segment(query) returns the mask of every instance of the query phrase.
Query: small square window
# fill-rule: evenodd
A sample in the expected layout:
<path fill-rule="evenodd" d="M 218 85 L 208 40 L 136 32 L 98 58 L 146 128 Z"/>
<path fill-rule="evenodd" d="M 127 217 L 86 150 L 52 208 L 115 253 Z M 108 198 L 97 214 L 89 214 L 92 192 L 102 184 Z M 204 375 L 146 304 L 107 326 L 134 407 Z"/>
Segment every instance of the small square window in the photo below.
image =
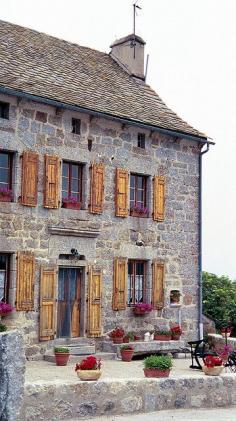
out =
<path fill-rule="evenodd" d="M 137 146 L 140 148 L 145 149 L 145 134 L 143 133 L 138 133 L 138 142 Z"/>
<path fill-rule="evenodd" d="M 79 119 L 72 118 L 72 133 L 75 134 L 80 134 L 81 126 L 81 120 Z"/>
<path fill-rule="evenodd" d="M 9 104 L 4 102 L 0 102 L 0 118 L 5 119 L 9 119 Z"/>

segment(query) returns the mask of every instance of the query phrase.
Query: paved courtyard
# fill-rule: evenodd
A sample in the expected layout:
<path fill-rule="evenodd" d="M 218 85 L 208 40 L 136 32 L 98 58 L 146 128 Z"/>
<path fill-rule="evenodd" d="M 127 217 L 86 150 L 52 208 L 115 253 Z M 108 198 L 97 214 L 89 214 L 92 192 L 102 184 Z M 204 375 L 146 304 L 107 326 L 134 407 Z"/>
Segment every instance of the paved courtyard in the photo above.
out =
<path fill-rule="evenodd" d="M 52 381 L 63 381 L 66 383 L 70 383 L 71 381 L 75 381 L 76 375 L 74 368 L 75 364 L 69 364 L 64 367 L 57 367 L 54 363 L 43 361 L 32 361 L 27 363 L 26 378 L 26 382 L 36 382 L 45 381 L 43 382 Z M 142 360 L 136 360 L 129 363 L 116 360 L 102 361 L 102 374 L 101 379 L 106 380 L 110 379 L 114 380 L 119 379 L 127 379 L 142 378 L 144 377 L 143 370 L 143 364 Z M 189 368 L 191 360 L 187 358 L 174 360 L 174 366 L 171 372 L 171 377 L 181 376 L 185 377 L 188 376 L 203 376 L 204 374 L 199 370 L 194 370 Z"/>

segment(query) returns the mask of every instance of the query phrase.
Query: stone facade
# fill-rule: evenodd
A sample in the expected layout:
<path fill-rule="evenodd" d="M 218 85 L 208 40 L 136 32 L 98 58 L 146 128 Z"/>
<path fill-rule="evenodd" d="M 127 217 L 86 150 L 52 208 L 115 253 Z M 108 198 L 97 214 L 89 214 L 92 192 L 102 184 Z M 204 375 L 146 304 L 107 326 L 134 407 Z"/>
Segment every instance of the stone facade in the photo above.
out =
<path fill-rule="evenodd" d="M 198 321 L 198 231 L 199 147 L 198 142 L 182 139 L 178 139 L 104 119 L 91 117 L 87 114 L 58 109 L 54 107 L 10 96 L 0 95 L 0 101 L 10 102 L 10 120 L 0 119 L 0 149 L 14 152 L 13 173 L 14 203 L 0 203 L 0 252 L 11 253 L 10 301 L 14 306 L 16 294 L 16 252 L 20 250 L 34 251 L 36 259 L 36 271 L 34 303 L 34 311 L 24 312 L 16 312 L 8 317 L 7 324 L 23 329 L 25 340 L 29 355 L 42 351 L 46 345 L 39 345 L 39 290 L 40 268 L 42 264 L 47 264 L 79 266 L 86 268 L 90 264 L 103 270 L 103 305 L 102 318 L 103 334 L 118 324 L 123 326 L 126 330 L 145 331 L 156 326 L 164 328 L 175 322 L 180 322 L 188 340 L 197 339 Z M 112 310 L 113 261 L 117 257 L 126 257 L 130 259 L 143 259 L 147 261 L 147 278 L 149 295 L 151 292 L 151 260 L 157 258 L 165 263 L 165 305 L 162 311 L 155 310 L 143 317 L 135 317 L 130 308 L 116 312 Z M 164 175 L 166 179 L 166 209 L 164 222 L 154 222 L 150 213 L 148 218 L 131 217 L 121 218 L 115 216 L 115 171 L 117 167 L 148 176 L 148 208 L 152 210 L 152 199 L 153 193 L 152 178 L 156 175 Z M 44 157 L 45 153 L 58 156 L 63 160 L 70 160 L 84 164 L 83 191 L 83 210 L 58 209 L 47 209 L 43 207 L 44 165 Z M 26 150 L 38 151 L 39 162 L 38 204 L 35 208 L 24 206 L 18 202 L 21 192 L 21 153 Z M 90 180 L 89 168 L 92 162 L 105 164 L 105 180 L 104 209 L 101 215 L 91 214 L 88 209 Z M 86 313 L 87 271 L 84 269 L 82 308 L 82 327 L 81 336 L 86 336 Z M 85 259 L 76 261 L 59 260 L 59 255 L 68 254 L 74 247 Z M 181 306 L 170 306 L 170 292 L 173 288 L 181 291 Z M 71 118 L 81 119 L 81 135 L 72 134 Z M 146 135 L 146 149 L 137 148 L 137 135 L 140 131 Z M 92 238 L 81 233 L 84 229 L 93 233 Z M 144 246 L 136 246 L 136 240 L 141 238 Z M 92 150 L 88 150 L 88 138 L 92 144 Z"/>

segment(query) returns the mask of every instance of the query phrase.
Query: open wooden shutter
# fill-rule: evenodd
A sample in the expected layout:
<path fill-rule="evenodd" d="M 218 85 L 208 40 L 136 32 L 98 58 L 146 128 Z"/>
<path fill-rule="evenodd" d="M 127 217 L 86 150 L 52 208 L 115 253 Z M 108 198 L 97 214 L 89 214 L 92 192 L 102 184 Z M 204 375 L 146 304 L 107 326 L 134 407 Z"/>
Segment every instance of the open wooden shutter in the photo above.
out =
<path fill-rule="evenodd" d="M 45 155 L 45 179 L 44 202 L 44 207 L 47 208 L 58 208 L 59 206 L 59 191 L 60 169 L 60 160 L 57 156 L 53 156 Z"/>
<path fill-rule="evenodd" d="M 159 310 L 163 308 L 164 306 L 164 264 L 157 261 L 158 260 L 153 260 L 152 267 L 152 304 L 154 308 Z"/>
<path fill-rule="evenodd" d="M 35 267 L 35 261 L 34 254 L 30 252 L 18 252 L 17 257 L 17 278 L 16 301 L 16 310 L 21 311 L 26 311 L 34 309 L 34 289 Z"/>
<path fill-rule="evenodd" d="M 21 196 L 21 204 L 28 206 L 37 206 L 37 196 L 38 174 L 38 166 L 39 158 L 37 153 L 29 151 L 24 151 L 22 157 L 22 173 Z"/>
<path fill-rule="evenodd" d="M 116 258 L 114 262 L 114 268 L 113 289 L 113 295 L 112 306 L 113 310 L 124 310 L 126 307 L 126 300 L 127 278 L 127 259 L 123 258 Z"/>
<path fill-rule="evenodd" d="M 91 267 L 89 268 L 88 291 L 88 321 L 87 332 L 89 337 L 100 337 L 102 332 L 101 320 L 102 292 L 102 274 L 101 270 L 94 269 Z"/>
<path fill-rule="evenodd" d="M 44 341 L 53 339 L 55 334 L 56 318 L 56 291 L 57 277 L 57 273 L 55 268 L 41 268 L 40 295 L 40 340 Z"/>
<path fill-rule="evenodd" d="M 165 205 L 165 178 L 161 176 L 155 176 L 153 180 L 153 220 L 158 221 L 164 221 Z"/>
<path fill-rule="evenodd" d="M 129 178 L 128 171 L 124 169 L 117 168 L 116 171 L 116 197 L 115 195 L 116 203 L 116 216 L 125 217 L 127 217 L 129 213 L 128 204 L 128 194 L 129 188 L 128 184 L 129 182 Z"/>
<path fill-rule="evenodd" d="M 91 174 L 90 195 L 90 212 L 93 213 L 97 214 L 101 214 L 103 210 L 104 192 L 104 165 L 102 164 L 92 164 L 91 167 Z"/>

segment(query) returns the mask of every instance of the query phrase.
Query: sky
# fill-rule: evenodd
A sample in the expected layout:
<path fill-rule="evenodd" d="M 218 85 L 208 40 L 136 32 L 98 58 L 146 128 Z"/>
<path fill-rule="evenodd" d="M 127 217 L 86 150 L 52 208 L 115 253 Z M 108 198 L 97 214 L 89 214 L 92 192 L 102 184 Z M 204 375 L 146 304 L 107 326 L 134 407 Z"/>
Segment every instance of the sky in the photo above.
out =
<path fill-rule="evenodd" d="M 204 157 L 203 172 L 203 269 L 218 275 L 226 275 L 236 280 L 235 238 L 236 180 L 235 168 L 236 146 L 236 27 L 235 23 L 236 9 L 236 0 L 139 0 L 138 3 L 141 8 L 136 19 L 137 34 L 141 35 L 147 43 L 145 52 L 149 55 L 149 61 L 147 83 L 153 87 L 167 104 L 178 114 L 196 128 L 206 133 L 216 143 Z M 109 46 L 116 39 L 132 32 L 133 11 L 132 4 L 134 0 L 42 0 L 38 2 L 30 0 L 8 0 L 0 4 L 0 19 L 38 30 L 60 38 L 102 51 L 109 52 Z"/>

